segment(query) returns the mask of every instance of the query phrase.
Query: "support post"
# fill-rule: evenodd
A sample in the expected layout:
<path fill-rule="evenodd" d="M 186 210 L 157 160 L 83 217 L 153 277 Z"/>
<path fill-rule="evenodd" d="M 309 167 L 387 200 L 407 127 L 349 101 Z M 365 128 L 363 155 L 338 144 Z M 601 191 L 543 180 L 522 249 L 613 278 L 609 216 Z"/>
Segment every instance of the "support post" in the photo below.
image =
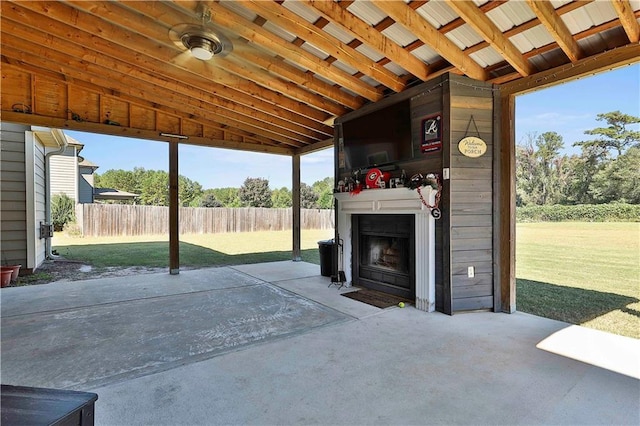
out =
<path fill-rule="evenodd" d="M 292 224 L 293 244 L 292 261 L 301 261 L 301 219 L 300 186 L 300 155 L 295 153 L 292 157 Z"/>
<path fill-rule="evenodd" d="M 178 185 L 178 149 L 179 143 L 175 140 L 170 140 L 169 143 L 169 251 L 170 255 L 169 264 L 169 271 L 171 275 L 175 275 L 179 274 L 179 208 Z"/>
<path fill-rule="evenodd" d="M 516 190 L 515 185 L 515 119 L 515 95 L 501 93 L 500 106 L 501 111 L 500 140 L 500 153 L 498 173 L 499 188 L 498 219 L 499 226 L 498 233 L 498 257 L 496 262 L 499 267 L 500 296 L 503 312 L 512 313 L 516 311 L 516 294 L 515 261 L 516 233 L 515 226 L 516 222 L 515 199 Z"/>

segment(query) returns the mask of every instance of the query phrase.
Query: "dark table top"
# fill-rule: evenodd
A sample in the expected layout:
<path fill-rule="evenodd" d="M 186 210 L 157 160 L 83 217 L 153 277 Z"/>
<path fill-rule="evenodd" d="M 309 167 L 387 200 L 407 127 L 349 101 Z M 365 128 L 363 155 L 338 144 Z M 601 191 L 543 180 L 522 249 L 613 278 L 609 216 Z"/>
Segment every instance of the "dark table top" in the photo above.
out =
<path fill-rule="evenodd" d="M 1 425 L 47 425 L 82 424 L 82 422 L 76 422 L 71 419 L 79 419 L 81 409 L 91 406 L 91 417 L 93 413 L 93 404 L 98 399 L 98 395 L 94 393 L 76 391 L 5 385 L 1 385 L 0 396 Z M 94 424 L 92 418 L 90 424 Z"/>

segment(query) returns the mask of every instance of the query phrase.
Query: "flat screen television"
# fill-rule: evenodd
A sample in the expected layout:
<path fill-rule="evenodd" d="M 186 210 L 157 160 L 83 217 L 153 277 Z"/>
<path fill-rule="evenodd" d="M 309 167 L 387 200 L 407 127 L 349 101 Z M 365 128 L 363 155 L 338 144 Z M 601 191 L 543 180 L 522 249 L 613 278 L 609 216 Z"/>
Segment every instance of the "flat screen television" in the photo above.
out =
<path fill-rule="evenodd" d="M 343 123 L 342 131 L 345 161 L 345 168 L 351 170 L 372 168 L 396 163 L 413 159 L 413 150 L 411 132 L 410 100 L 406 100 L 378 110 L 366 115 Z"/>

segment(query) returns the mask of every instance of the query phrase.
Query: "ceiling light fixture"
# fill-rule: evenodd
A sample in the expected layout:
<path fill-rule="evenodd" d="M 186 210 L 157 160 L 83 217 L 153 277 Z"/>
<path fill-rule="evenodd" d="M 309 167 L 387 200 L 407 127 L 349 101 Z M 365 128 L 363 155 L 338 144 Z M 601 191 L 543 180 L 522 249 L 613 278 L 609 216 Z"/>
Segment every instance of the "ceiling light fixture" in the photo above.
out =
<path fill-rule="evenodd" d="M 205 5 L 201 14 L 202 21 L 201 25 L 189 24 L 180 24 L 176 25 L 169 30 L 169 37 L 178 47 L 182 49 L 186 48 L 192 56 L 200 60 L 205 61 L 211 60 L 215 56 L 221 57 L 230 53 L 233 49 L 233 43 L 221 32 L 223 31 L 211 22 L 211 12 Z"/>
<path fill-rule="evenodd" d="M 215 55 L 219 54 L 223 51 L 223 46 L 218 39 L 211 34 L 187 34 L 182 35 L 181 39 L 184 46 L 188 48 L 193 56 L 198 59 L 206 61 L 211 59 Z"/>

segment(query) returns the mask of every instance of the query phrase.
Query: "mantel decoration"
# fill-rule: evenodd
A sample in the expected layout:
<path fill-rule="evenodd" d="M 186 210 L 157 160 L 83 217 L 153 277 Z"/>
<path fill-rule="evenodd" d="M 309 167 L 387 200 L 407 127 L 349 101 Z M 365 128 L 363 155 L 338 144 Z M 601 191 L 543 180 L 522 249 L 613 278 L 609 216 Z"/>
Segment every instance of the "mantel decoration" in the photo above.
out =
<path fill-rule="evenodd" d="M 430 209 L 431 214 L 435 219 L 439 219 L 442 213 L 439 206 L 442 190 L 442 183 L 439 174 L 434 173 L 430 173 L 426 175 L 418 174 L 413 175 L 407 184 L 407 187 L 412 190 L 416 190 L 423 205 Z M 431 186 L 431 188 L 437 191 L 435 197 L 434 204 L 432 205 L 425 200 L 420 189 L 427 186 Z"/>
<path fill-rule="evenodd" d="M 458 144 L 458 148 L 461 153 L 465 156 L 472 158 L 477 158 L 485 154 L 487 150 L 487 146 L 485 142 L 481 139 L 479 131 L 474 119 L 473 115 L 471 115 L 467 128 L 465 132 L 465 137 L 460 140 Z M 474 126 L 476 131 L 477 136 L 469 136 L 469 127 L 472 122 Z"/>

